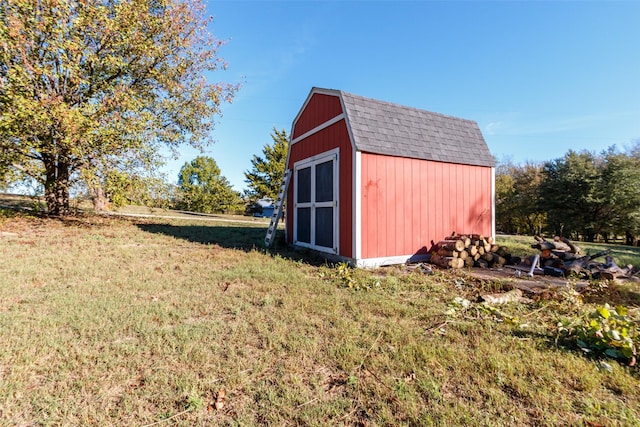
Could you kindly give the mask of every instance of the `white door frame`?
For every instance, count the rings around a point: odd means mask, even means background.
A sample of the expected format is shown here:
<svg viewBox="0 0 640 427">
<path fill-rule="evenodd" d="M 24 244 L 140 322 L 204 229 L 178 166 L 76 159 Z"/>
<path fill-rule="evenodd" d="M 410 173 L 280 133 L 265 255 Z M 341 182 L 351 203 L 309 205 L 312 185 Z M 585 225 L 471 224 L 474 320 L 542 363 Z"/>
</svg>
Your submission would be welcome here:
<svg viewBox="0 0 640 427">
<path fill-rule="evenodd" d="M 319 251 L 335 254 L 339 253 L 339 188 L 339 148 L 336 148 L 296 162 L 293 169 L 294 187 L 293 226 L 293 235 L 294 245 L 305 247 Z M 333 160 L 333 201 L 315 202 L 315 184 L 315 165 Z M 315 245 L 315 230 L 316 208 L 322 208 L 325 207 L 333 207 L 333 248 Z M 298 170 L 307 168 L 311 166 L 311 198 L 310 202 L 298 203 Z M 310 243 L 298 241 L 298 208 L 305 208 L 310 207 Z"/>
</svg>

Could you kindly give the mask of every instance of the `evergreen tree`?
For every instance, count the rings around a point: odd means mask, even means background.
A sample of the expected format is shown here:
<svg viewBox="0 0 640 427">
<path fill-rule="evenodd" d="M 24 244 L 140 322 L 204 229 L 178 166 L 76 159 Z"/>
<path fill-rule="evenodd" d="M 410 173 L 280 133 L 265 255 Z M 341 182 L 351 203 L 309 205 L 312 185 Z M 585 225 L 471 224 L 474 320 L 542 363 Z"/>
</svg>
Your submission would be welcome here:
<svg viewBox="0 0 640 427">
<path fill-rule="evenodd" d="M 271 137 L 274 140 L 272 145 L 266 144 L 263 148 L 263 152 L 264 158 L 254 155 L 251 161 L 252 165 L 251 170 L 244 173 L 246 178 L 245 181 L 249 187 L 245 192 L 246 196 L 251 199 L 270 198 L 274 201 L 277 197 L 278 191 L 284 175 L 286 159 L 288 153 L 289 139 L 287 133 L 284 129 L 279 131 L 274 127 Z"/>
</svg>

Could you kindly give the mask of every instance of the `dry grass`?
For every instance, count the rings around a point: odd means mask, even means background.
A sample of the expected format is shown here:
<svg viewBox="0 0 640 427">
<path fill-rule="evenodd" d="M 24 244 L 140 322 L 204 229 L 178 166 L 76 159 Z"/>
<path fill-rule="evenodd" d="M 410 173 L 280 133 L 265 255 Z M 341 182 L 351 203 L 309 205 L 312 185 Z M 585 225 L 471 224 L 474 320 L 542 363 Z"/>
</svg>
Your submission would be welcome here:
<svg viewBox="0 0 640 427">
<path fill-rule="evenodd" d="M 500 309 L 528 321 L 528 328 L 515 328 L 480 310 L 478 304 L 451 312 L 451 301 L 458 296 L 474 301 L 480 289 L 495 289 L 495 284 L 462 280 L 445 272 L 428 275 L 400 267 L 345 273 L 298 253 L 281 252 L 266 253 L 258 248 L 264 236 L 265 224 L 87 217 L 64 220 L 43 219 L 0 210 L 0 425 L 144 425 L 165 420 L 160 425 L 497 425 L 640 425 L 640 378 L 638 370 L 609 360 L 612 372 L 602 369 L 600 360 L 586 358 L 574 349 L 555 346 L 553 326 L 561 317 L 575 316 L 590 307 L 562 296 L 529 304 L 513 304 Z M 220 389 L 227 391 L 224 407 L 217 411 L 213 404 Z M 360 291 L 345 287 L 347 274 Z"/>
</svg>

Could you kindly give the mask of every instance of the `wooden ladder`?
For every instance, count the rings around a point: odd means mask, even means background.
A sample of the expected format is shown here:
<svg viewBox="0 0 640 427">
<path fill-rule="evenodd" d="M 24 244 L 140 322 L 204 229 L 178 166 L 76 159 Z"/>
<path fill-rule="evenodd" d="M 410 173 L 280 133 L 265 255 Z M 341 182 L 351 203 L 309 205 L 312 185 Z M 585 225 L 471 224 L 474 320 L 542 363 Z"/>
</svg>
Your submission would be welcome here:
<svg viewBox="0 0 640 427">
<path fill-rule="evenodd" d="M 273 242 L 276 233 L 279 220 L 282 215 L 284 202 L 290 178 L 290 170 L 285 170 L 281 184 L 275 204 L 275 208 L 271 218 L 270 224 L 267 231 L 265 239 L 265 244 L 266 248 L 270 248 Z"/>
</svg>

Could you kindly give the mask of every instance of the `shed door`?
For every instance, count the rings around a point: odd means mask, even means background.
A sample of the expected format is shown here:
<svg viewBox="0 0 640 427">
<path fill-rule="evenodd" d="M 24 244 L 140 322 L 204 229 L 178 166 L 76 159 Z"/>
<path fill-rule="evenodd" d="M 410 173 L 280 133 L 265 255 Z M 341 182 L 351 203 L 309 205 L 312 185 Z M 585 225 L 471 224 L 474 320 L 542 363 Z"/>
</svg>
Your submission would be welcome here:
<svg viewBox="0 0 640 427">
<path fill-rule="evenodd" d="M 338 172 L 337 152 L 330 152 L 299 162 L 294 166 L 295 176 L 294 229 L 294 241 L 296 245 L 312 248 L 320 251 L 334 253 L 338 253 L 337 242 L 338 232 L 337 228 Z"/>
</svg>

